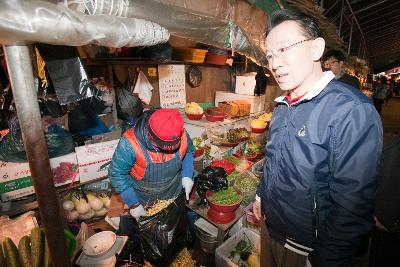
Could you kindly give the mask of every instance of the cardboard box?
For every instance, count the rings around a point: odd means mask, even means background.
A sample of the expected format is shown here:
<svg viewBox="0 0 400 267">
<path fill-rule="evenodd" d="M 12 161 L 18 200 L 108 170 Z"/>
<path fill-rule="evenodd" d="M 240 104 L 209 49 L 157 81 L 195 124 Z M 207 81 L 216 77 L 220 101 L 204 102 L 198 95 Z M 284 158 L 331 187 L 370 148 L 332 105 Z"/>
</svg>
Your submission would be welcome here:
<svg viewBox="0 0 400 267">
<path fill-rule="evenodd" d="M 112 157 L 116 148 L 118 144 L 119 140 L 112 140 L 110 141 L 86 145 L 75 148 L 79 167 L 79 175 L 81 183 L 90 181 L 99 178 L 104 177 L 108 175 L 108 169 L 111 162 Z"/>
<path fill-rule="evenodd" d="M 235 89 L 235 93 L 240 94 L 249 95 L 253 96 L 255 94 L 255 90 L 256 84 L 255 75 L 250 75 L 248 76 L 236 76 Z"/>
<path fill-rule="evenodd" d="M 226 91 L 216 91 L 215 101 L 215 105 L 217 106 L 219 102 L 227 101 L 232 100 L 245 100 L 249 102 L 251 106 L 250 111 L 250 113 L 256 113 L 263 112 L 265 109 L 265 101 L 266 103 L 265 95 L 258 96 L 254 96 L 239 94 L 234 93 Z"/>
<path fill-rule="evenodd" d="M 228 117 L 232 118 L 237 117 L 247 116 L 250 115 L 251 104 L 245 100 L 229 100 L 231 101 L 218 102 L 218 107 L 222 109 L 226 113 Z"/>
<path fill-rule="evenodd" d="M 35 193 L 32 181 L 31 173 L 28 162 L 19 163 L 7 162 L 0 162 L 0 192 L 2 201 L 4 202 L 15 199 Z M 61 186 L 79 180 L 77 160 L 75 152 L 66 155 L 50 159 L 50 164 L 52 171 L 55 186 Z"/>
</svg>

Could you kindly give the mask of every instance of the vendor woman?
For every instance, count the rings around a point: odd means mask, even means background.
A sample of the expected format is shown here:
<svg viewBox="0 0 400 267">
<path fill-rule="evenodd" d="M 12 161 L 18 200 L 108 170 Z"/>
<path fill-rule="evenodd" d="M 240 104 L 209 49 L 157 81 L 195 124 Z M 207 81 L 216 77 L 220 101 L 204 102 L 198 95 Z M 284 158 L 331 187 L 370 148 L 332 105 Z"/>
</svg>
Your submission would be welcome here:
<svg viewBox="0 0 400 267">
<path fill-rule="evenodd" d="M 158 109 L 144 112 L 133 127 L 124 132 L 113 156 L 109 171 L 109 178 L 113 186 L 130 209 L 130 214 L 138 221 L 140 217 L 145 215 L 144 206 L 156 200 L 164 200 L 176 198 L 183 190 L 188 201 L 193 185 L 193 159 L 194 147 L 188 134 L 183 127 L 184 122 L 179 112 L 173 109 Z"/>
</svg>

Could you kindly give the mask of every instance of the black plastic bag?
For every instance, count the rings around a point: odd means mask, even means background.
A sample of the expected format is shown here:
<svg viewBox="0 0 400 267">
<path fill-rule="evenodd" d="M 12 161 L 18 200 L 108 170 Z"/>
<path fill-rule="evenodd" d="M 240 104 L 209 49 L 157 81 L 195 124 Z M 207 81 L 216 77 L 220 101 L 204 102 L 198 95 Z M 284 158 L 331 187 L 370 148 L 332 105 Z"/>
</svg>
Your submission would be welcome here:
<svg viewBox="0 0 400 267">
<path fill-rule="evenodd" d="M 186 243 L 187 218 L 185 208 L 185 198 L 184 194 L 180 194 L 173 203 L 172 203 L 166 208 L 153 216 L 145 217 L 139 221 L 139 227 L 140 237 L 145 258 L 153 265 L 162 267 L 170 265 L 182 249 L 185 247 Z"/>
<path fill-rule="evenodd" d="M 129 118 L 136 118 L 140 116 L 143 112 L 143 106 L 139 98 L 127 89 L 123 88 L 116 88 L 116 101 L 117 115 L 119 119 L 125 120 L 129 120 Z"/>
<path fill-rule="evenodd" d="M 36 46 L 46 64 L 46 68 L 52 82 L 60 104 L 64 105 L 73 102 L 81 100 L 92 96 L 92 87 L 78 53 L 75 47 L 50 45 L 46 44 L 37 44 Z"/>
<path fill-rule="evenodd" d="M 210 180 L 214 180 L 215 177 L 226 177 L 226 173 L 225 169 L 220 167 L 208 166 L 202 172 L 206 179 Z"/>
<path fill-rule="evenodd" d="M 196 205 L 203 205 L 207 204 L 205 193 L 209 190 L 215 192 L 229 188 L 228 187 L 228 182 L 226 178 L 226 170 L 220 167 L 208 166 L 202 172 L 202 173 L 195 177 L 194 181 L 194 185 L 199 196 L 201 200 Z"/>
</svg>

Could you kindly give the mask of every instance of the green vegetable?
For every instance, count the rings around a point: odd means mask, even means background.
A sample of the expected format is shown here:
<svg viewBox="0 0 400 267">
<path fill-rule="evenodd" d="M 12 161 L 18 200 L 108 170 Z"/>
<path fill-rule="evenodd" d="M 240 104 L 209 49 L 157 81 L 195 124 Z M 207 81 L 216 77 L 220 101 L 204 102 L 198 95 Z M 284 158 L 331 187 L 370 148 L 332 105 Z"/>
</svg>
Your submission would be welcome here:
<svg viewBox="0 0 400 267">
<path fill-rule="evenodd" d="M 194 137 L 193 139 L 192 137 L 192 140 L 194 147 L 198 149 L 198 148 L 202 148 L 204 147 L 204 143 L 202 138 L 198 137 Z"/>
<path fill-rule="evenodd" d="M 32 259 L 31 261 L 32 267 L 43 267 L 44 249 L 45 238 L 43 233 L 40 228 L 41 227 L 36 227 L 31 230 L 31 236 L 30 234 L 31 242 L 31 255 Z"/>
<path fill-rule="evenodd" d="M 229 161 L 233 163 L 237 166 L 240 164 L 240 159 L 236 157 L 231 155 L 232 156 L 225 156 L 224 159 Z"/>
<path fill-rule="evenodd" d="M 4 256 L 5 256 L 6 266 L 9 267 L 21 267 L 19 259 L 18 251 L 16 246 L 10 238 L 6 237 L 3 242 Z"/>
<path fill-rule="evenodd" d="M 0 242 L 0 265 L 1 267 L 6 266 L 6 262 L 5 262 L 2 246 Z"/>
<path fill-rule="evenodd" d="M 26 267 L 31 267 L 31 241 L 29 236 L 25 236 L 20 239 L 18 246 L 19 255 L 21 266 Z"/>
<path fill-rule="evenodd" d="M 211 196 L 210 195 L 210 200 L 218 204 L 228 205 L 233 204 L 235 204 L 241 202 L 242 198 L 235 190 L 234 188 L 230 187 L 227 188 L 227 189 L 216 192 Z"/>
</svg>

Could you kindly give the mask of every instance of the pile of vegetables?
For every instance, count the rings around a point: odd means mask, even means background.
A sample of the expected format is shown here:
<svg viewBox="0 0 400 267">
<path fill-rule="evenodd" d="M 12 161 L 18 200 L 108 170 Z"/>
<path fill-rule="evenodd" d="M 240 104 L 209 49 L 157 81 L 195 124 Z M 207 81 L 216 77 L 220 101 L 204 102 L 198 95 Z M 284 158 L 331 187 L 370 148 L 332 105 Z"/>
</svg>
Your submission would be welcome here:
<svg viewBox="0 0 400 267">
<path fill-rule="evenodd" d="M 234 188 L 232 187 L 228 187 L 227 189 L 218 191 L 219 192 L 212 193 L 214 194 L 209 197 L 209 200 L 217 204 L 227 205 L 236 204 L 242 201 L 242 196 L 238 194 Z"/>
<path fill-rule="evenodd" d="M 205 144 L 202 138 L 200 137 L 194 137 L 193 139 L 192 137 L 192 142 L 195 148 L 195 149 L 199 149 L 204 148 Z"/>
<path fill-rule="evenodd" d="M 204 112 L 203 108 L 197 103 L 195 102 L 186 103 L 186 104 L 184 109 L 186 113 L 191 114 L 203 114 Z"/>
<path fill-rule="evenodd" d="M 31 234 L 27 236 L 22 237 L 19 241 L 18 246 L 8 237 L 5 238 L 2 245 L 0 243 L 0 267 L 48 267 L 52 266 L 48 245 L 45 236 L 40 227 L 36 227 L 31 230 Z M 74 245 L 71 249 L 71 244 L 67 238 L 67 243 L 68 251 L 73 253 Z M 70 252 L 68 256 L 72 256 Z"/>
<path fill-rule="evenodd" d="M 152 216 L 156 214 L 162 210 L 166 208 L 172 203 L 174 202 L 175 198 L 171 199 L 165 200 L 158 200 L 154 205 L 148 206 L 145 207 L 146 215 L 147 216 Z"/>
<path fill-rule="evenodd" d="M 260 256 L 258 253 L 254 252 L 254 249 L 249 238 L 248 238 L 246 234 L 243 234 L 243 239 L 239 241 L 235 247 L 230 253 L 230 254 L 229 258 L 235 263 L 239 266 L 260 267 Z"/>
<path fill-rule="evenodd" d="M 107 193 L 103 192 L 98 192 L 98 193 L 90 191 L 86 193 L 81 190 L 75 190 L 65 196 L 62 205 L 66 213 L 67 220 L 70 222 L 78 219 L 83 220 L 87 220 L 96 217 L 102 217 L 106 215 L 110 206 L 110 198 Z"/>
</svg>

